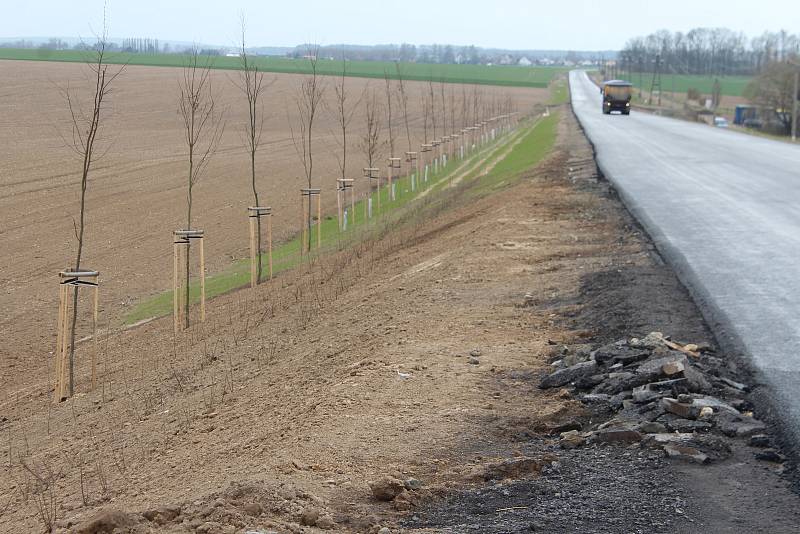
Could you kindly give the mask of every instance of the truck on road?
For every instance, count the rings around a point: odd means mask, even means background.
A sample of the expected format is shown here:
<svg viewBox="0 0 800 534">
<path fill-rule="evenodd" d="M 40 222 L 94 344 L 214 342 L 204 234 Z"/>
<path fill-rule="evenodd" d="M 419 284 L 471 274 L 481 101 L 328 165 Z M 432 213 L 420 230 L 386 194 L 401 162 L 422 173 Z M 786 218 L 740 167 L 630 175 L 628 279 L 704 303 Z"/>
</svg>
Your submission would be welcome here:
<svg viewBox="0 0 800 534">
<path fill-rule="evenodd" d="M 603 95 L 602 112 L 609 115 L 612 111 L 618 111 L 625 115 L 630 115 L 631 101 L 633 86 L 630 82 L 619 80 L 610 80 L 603 83 L 601 87 L 601 94 Z"/>
</svg>

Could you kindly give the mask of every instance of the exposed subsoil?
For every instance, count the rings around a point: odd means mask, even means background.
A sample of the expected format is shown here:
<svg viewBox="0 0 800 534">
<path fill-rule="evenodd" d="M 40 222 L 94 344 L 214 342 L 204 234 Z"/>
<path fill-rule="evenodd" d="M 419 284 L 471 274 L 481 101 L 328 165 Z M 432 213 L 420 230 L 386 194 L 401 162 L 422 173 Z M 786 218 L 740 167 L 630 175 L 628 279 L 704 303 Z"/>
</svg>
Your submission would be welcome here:
<svg viewBox="0 0 800 534">
<path fill-rule="evenodd" d="M 466 197 L 468 182 L 426 200 L 422 209 L 409 212 L 408 222 L 251 291 L 240 291 L 212 301 L 207 322 L 173 338 L 171 320 L 160 320 L 102 340 L 101 386 L 53 407 L 46 386 L 13 397 L 0 415 L 0 427 L 8 453 L 0 480 L 0 532 L 32 532 L 42 527 L 38 495 L 54 495 L 58 531 L 93 532 L 323 532 L 718 532 L 795 532 L 800 501 L 780 475 L 780 464 L 756 461 L 750 448 L 742 444 L 728 460 L 701 466 L 675 462 L 650 449 L 612 445 L 560 450 L 550 429 L 584 412 L 580 402 L 563 392 L 538 388 L 539 378 L 549 371 L 554 346 L 581 344 L 596 345 L 657 330 L 684 342 L 714 342 L 690 298 L 595 170 L 590 149 L 568 110 L 563 110 L 557 151 L 518 184 L 483 198 Z M 377 501 L 369 484 L 387 477 L 400 480 L 409 488 L 387 502 Z"/>
</svg>

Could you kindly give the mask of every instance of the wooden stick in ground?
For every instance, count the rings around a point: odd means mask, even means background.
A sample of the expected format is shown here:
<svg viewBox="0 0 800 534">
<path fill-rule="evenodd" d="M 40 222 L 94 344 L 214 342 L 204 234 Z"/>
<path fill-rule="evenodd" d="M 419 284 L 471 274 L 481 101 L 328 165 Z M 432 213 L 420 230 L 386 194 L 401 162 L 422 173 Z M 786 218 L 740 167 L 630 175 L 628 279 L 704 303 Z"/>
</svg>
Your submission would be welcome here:
<svg viewBox="0 0 800 534">
<path fill-rule="evenodd" d="M 301 223 L 300 254 L 301 258 L 302 258 L 304 251 L 306 235 L 306 230 L 305 226 L 306 222 L 305 213 L 304 196 L 301 191 L 301 200 L 300 202 L 301 206 L 300 215 L 301 219 Z"/>
<path fill-rule="evenodd" d="M 204 236 L 199 237 L 200 274 L 200 292 L 201 314 L 201 322 L 205 322 L 206 310 L 205 287 L 205 269 L 204 246 Z"/>
<path fill-rule="evenodd" d="M 391 160 L 389 160 L 387 167 L 387 178 L 388 182 L 387 183 L 388 191 L 387 198 L 390 203 L 393 199 L 392 193 L 393 177 L 393 172 L 391 164 Z M 379 197 L 380 195 L 380 189 L 379 191 Z"/>
<path fill-rule="evenodd" d="M 96 277 L 93 298 L 93 333 L 92 333 L 94 348 L 91 361 L 91 389 L 94 390 L 96 386 L 96 360 L 99 353 L 99 344 L 97 338 L 97 330 L 99 306 L 99 277 Z"/>
<path fill-rule="evenodd" d="M 53 381 L 54 392 L 53 397 L 54 402 L 60 402 L 63 388 L 63 378 L 62 371 L 64 367 L 63 339 L 66 335 L 66 327 L 65 320 L 67 316 L 65 308 L 67 303 L 67 298 L 66 287 L 63 283 L 59 283 L 59 304 L 57 322 L 57 335 Z"/>
<path fill-rule="evenodd" d="M 179 280 L 179 287 L 181 295 L 179 299 L 179 317 L 181 325 L 184 325 L 187 315 L 186 303 L 183 297 L 187 287 L 189 286 L 189 280 L 182 268 Z M 179 252 L 181 264 L 183 266 L 187 264 L 188 250 L 188 244 L 182 242 L 179 246 Z"/>
<path fill-rule="evenodd" d="M 176 243 L 174 237 L 173 242 L 174 271 L 173 280 L 173 308 L 174 328 L 174 332 L 178 333 L 179 318 L 179 314 L 178 310 L 179 304 L 178 277 L 179 264 L 178 249 L 178 244 Z"/>
<path fill-rule="evenodd" d="M 342 220 L 342 196 L 343 192 L 342 185 L 337 184 L 336 192 L 337 196 L 337 218 L 339 231 L 342 231 L 343 218 Z M 339 182 L 339 180 L 336 181 Z"/>
<path fill-rule="evenodd" d="M 354 229 L 355 227 L 356 220 L 355 209 L 355 186 L 354 184 L 350 187 L 351 195 L 351 203 L 352 225 Z"/>
<path fill-rule="evenodd" d="M 321 205 L 321 191 L 317 193 L 317 219 L 318 223 L 317 242 L 317 249 L 319 250 L 321 249 L 322 231 Z"/>
<path fill-rule="evenodd" d="M 69 340 L 68 333 L 68 324 L 70 307 L 69 303 L 70 297 L 70 286 L 66 284 L 62 284 L 64 288 L 64 295 L 65 301 L 63 310 L 62 323 L 63 332 L 62 333 L 60 351 L 60 367 L 58 371 L 59 381 L 59 385 L 56 402 L 59 402 L 67 396 L 68 358 L 68 344 Z"/>
<path fill-rule="evenodd" d="M 250 259 L 251 259 L 250 266 L 250 281 L 251 288 L 255 288 L 257 284 L 257 280 L 256 235 L 256 218 L 259 217 L 251 212 L 248 217 L 249 221 Z"/>
<path fill-rule="evenodd" d="M 272 279 L 273 277 L 273 270 L 272 247 L 272 214 L 270 210 L 267 221 L 268 243 L 268 254 L 269 274 L 269 278 Z"/>
</svg>

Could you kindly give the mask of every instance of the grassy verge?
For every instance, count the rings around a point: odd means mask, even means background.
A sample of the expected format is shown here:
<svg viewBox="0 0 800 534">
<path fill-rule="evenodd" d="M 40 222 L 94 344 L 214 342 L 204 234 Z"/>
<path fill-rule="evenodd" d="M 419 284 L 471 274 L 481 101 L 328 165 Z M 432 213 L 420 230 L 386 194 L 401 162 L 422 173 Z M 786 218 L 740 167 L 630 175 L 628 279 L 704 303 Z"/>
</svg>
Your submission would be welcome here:
<svg viewBox="0 0 800 534">
<path fill-rule="evenodd" d="M 416 191 L 411 191 L 411 176 L 405 176 L 395 180 L 396 199 L 390 202 L 390 193 L 388 185 L 384 184 L 380 190 L 372 193 L 373 219 L 366 219 L 366 199 L 359 200 L 355 205 L 355 220 L 352 213 L 348 215 L 348 232 L 339 232 L 337 218 L 324 215 L 321 226 L 322 234 L 322 246 L 321 253 L 337 248 L 349 241 L 360 237 L 362 231 L 371 227 L 387 216 L 403 208 L 425 191 L 446 186 L 453 177 L 481 160 L 504 150 L 508 143 L 521 134 L 517 132 L 498 139 L 460 161 L 450 161 L 447 166 L 435 174 L 429 168 L 429 182 L 420 184 L 419 177 L 415 177 Z M 250 264 L 248 258 L 233 263 L 228 269 L 206 278 L 206 295 L 207 299 L 250 284 Z M 172 313 L 173 293 L 168 291 L 145 300 L 134 307 L 123 319 L 123 324 L 132 324 L 145 319 L 164 316 Z M 273 248 L 273 270 L 275 274 L 292 268 L 300 263 L 300 235 Z M 193 303 L 199 301 L 199 289 L 194 281 L 189 297 Z M 317 227 L 312 228 L 312 240 L 315 247 Z M 378 195 L 380 195 L 380 210 L 378 210 Z M 263 265 L 267 266 L 265 254 Z"/>
<path fill-rule="evenodd" d="M 555 143 L 557 133 L 558 113 L 553 113 L 535 124 L 502 160 L 498 161 L 496 165 L 486 174 L 480 173 L 475 176 L 476 183 L 470 192 L 474 195 L 483 195 L 504 187 L 512 185 L 521 179 L 525 171 L 535 166 L 551 151 Z"/>
<path fill-rule="evenodd" d="M 562 78 L 558 78 L 551 82 L 550 89 L 550 97 L 547 104 L 553 106 L 565 104 L 569 101 L 569 95 L 568 84 L 566 80 Z"/>
<path fill-rule="evenodd" d="M 407 80 L 426 81 L 431 80 L 453 83 L 546 88 L 554 78 L 568 69 L 557 67 L 536 67 L 401 63 L 402 77 Z M 85 62 L 87 55 L 82 51 L 61 50 L 0 48 L 0 59 L 15 60 L 72 62 Z M 106 58 L 109 63 L 148 66 L 181 67 L 187 63 L 187 56 L 179 54 L 161 54 L 151 55 L 143 54 L 109 53 Z M 309 74 L 308 60 L 279 57 L 258 56 L 253 58 L 253 63 L 264 72 L 299 74 Z M 395 62 L 365 61 L 347 61 L 347 76 L 383 79 L 386 73 L 393 79 L 398 76 Z M 324 75 L 342 75 L 342 62 L 324 59 L 318 62 L 318 72 Z M 219 56 L 214 58 L 214 69 L 239 70 L 241 66 L 238 57 Z"/>
</svg>

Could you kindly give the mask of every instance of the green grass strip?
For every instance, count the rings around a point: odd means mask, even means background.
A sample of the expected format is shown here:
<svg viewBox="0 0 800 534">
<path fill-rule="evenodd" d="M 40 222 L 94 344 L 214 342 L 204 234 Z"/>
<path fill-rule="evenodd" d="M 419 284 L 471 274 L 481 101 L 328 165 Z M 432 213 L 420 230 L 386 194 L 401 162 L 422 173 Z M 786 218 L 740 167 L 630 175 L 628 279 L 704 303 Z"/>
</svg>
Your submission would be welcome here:
<svg viewBox="0 0 800 534">
<path fill-rule="evenodd" d="M 501 137 L 469 155 L 462 160 L 451 160 L 446 167 L 433 174 L 433 166 L 429 167 L 429 180 L 426 185 L 416 176 L 416 190 L 411 192 L 411 176 L 404 176 L 395 180 L 396 200 L 390 201 L 390 189 L 383 178 L 381 190 L 372 192 L 373 204 L 373 218 L 365 221 L 365 209 L 366 199 L 359 200 L 355 205 L 355 221 L 352 214 L 348 214 L 348 232 L 339 232 L 337 218 L 323 215 L 322 228 L 322 253 L 335 249 L 351 240 L 356 239 L 361 235 L 358 230 L 377 224 L 379 220 L 405 207 L 426 190 L 446 186 L 452 177 L 473 165 L 494 151 L 500 150 L 517 136 L 512 134 Z M 223 271 L 206 277 L 206 299 L 249 285 L 250 281 L 250 257 L 237 261 Z M 123 319 L 123 324 L 129 325 L 149 318 L 166 316 L 172 313 L 173 291 L 168 291 L 146 299 L 135 306 Z M 299 253 L 301 239 L 299 235 L 289 241 L 273 247 L 273 273 L 277 274 L 297 266 L 301 260 Z M 193 304 L 199 301 L 199 287 L 195 279 L 190 288 L 190 300 Z M 312 248 L 316 248 L 317 225 L 312 230 Z M 267 257 L 264 253 L 263 264 L 266 275 Z M 380 194 L 380 210 L 378 210 L 378 194 Z"/>
<path fill-rule="evenodd" d="M 532 168 L 545 158 L 554 146 L 557 134 L 558 113 L 552 113 L 539 121 L 527 132 L 519 143 L 515 145 L 511 151 L 486 174 L 475 174 L 476 183 L 469 193 L 476 196 L 484 195 L 517 182 L 524 176 L 524 171 Z"/>
</svg>

